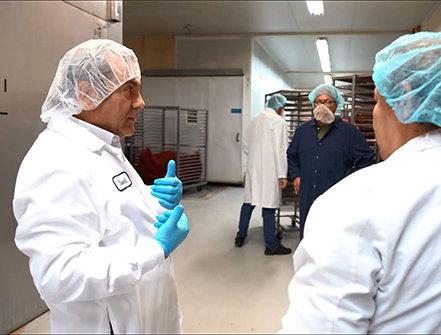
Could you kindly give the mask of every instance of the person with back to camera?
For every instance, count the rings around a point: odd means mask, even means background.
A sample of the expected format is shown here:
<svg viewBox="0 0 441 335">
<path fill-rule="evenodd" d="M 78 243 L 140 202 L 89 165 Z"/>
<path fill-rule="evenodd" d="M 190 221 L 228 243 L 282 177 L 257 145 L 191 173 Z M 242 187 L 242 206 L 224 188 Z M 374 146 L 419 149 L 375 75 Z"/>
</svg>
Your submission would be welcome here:
<svg viewBox="0 0 441 335">
<path fill-rule="evenodd" d="M 310 208 L 315 199 L 336 183 L 350 174 L 354 167 L 356 171 L 373 163 L 373 155 L 362 133 L 353 125 L 334 115 L 343 107 L 344 99 L 336 87 L 325 84 L 317 86 L 308 97 L 314 108 L 314 118 L 297 127 L 292 140 L 287 151 L 289 176 L 293 183 L 295 194 L 299 194 L 300 216 L 300 240 L 304 235 L 304 226 Z"/>
<path fill-rule="evenodd" d="M 37 289 L 51 311 L 50 318 L 51 333 L 181 333 L 182 329 L 172 262 L 170 255 L 185 239 L 189 231 L 187 219 L 179 203 L 182 195 L 182 184 L 175 176 L 175 163 L 170 161 L 166 177 L 155 181 L 153 186 L 147 187 L 123 154 L 119 140 L 133 134 L 138 111 L 145 106 L 140 93 L 141 75 L 137 59 L 133 51 L 116 42 L 96 39 L 84 42 L 67 52 L 60 62 L 53 82 L 42 108 L 41 120 L 48 126 L 38 137 L 21 164 L 16 183 L 13 204 L 14 214 L 18 223 L 15 239 L 17 247 L 30 258 L 30 270 Z"/>
<path fill-rule="evenodd" d="M 247 156 L 247 166 L 245 182 L 245 193 L 244 202 L 241 208 L 239 227 L 235 240 L 236 247 L 242 247 L 247 236 L 250 219 L 255 206 L 261 206 L 262 210 L 265 245 L 265 255 L 284 255 L 292 253 L 291 249 L 283 246 L 276 237 L 275 220 L 275 211 L 280 206 L 281 198 L 281 190 L 287 186 L 287 169 L 286 150 L 288 143 L 286 122 L 281 115 L 287 102 L 287 98 L 277 93 L 269 99 L 264 110 L 253 119 L 247 131 L 247 139 L 244 143 L 244 151 Z"/>
<path fill-rule="evenodd" d="M 383 162 L 354 173 L 337 184 L 317 199 L 312 206 L 305 227 L 305 236 L 294 255 L 295 275 L 289 286 L 290 307 L 282 320 L 283 328 L 279 333 L 419 333 L 426 334 L 441 333 L 441 205 L 441 33 L 423 32 L 400 37 L 376 54 L 373 76 L 376 102 L 373 113 L 373 126 Z M 344 201 L 345 209 L 340 209 L 335 199 Z"/>
</svg>

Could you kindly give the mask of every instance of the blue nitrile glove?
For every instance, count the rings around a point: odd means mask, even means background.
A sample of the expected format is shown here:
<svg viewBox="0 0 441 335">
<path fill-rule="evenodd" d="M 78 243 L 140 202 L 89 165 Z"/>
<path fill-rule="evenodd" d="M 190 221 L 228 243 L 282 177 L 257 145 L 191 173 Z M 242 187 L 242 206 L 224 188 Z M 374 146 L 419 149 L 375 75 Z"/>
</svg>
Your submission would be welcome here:
<svg viewBox="0 0 441 335">
<path fill-rule="evenodd" d="M 165 256 L 167 257 L 184 241 L 187 236 L 189 232 L 189 227 L 187 218 L 185 214 L 183 214 L 184 208 L 182 205 L 178 205 L 171 213 L 168 219 L 163 223 L 157 222 L 154 226 L 160 225 L 154 237 L 162 247 L 164 250 Z M 166 217 L 165 214 L 162 219 Z"/>
<path fill-rule="evenodd" d="M 180 202 L 182 195 L 182 184 L 180 180 L 176 178 L 175 171 L 175 162 L 171 159 L 168 164 L 167 174 L 164 178 L 156 179 L 151 187 L 151 194 L 159 199 L 159 203 L 165 208 L 173 210 Z"/>
<path fill-rule="evenodd" d="M 156 218 L 158 221 L 154 223 L 154 225 L 156 228 L 160 228 L 168 219 L 170 216 L 172 212 L 173 211 L 168 210 L 164 212 L 164 214 L 156 216 Z"/>
</svg>

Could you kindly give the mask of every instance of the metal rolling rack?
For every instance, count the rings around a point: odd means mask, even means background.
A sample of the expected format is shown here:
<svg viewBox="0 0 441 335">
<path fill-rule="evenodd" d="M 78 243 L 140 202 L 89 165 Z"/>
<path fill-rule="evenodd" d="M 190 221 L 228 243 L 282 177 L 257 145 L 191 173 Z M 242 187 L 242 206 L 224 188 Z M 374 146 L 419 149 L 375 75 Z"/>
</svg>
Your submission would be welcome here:
<svg viewBox="0 0 441 335">
<path fill-rule="evenodd" d="M 310 90 L 282 90 L 280 91 L 265 95 L 265 103 L 273 94 L 281 94 L 287 98 L 287 104 L 285 108 L 285 119 L 287 123 L 289 143 L 292 139 L 297 126 L 313 117 L 313 109 L 308 97 Z M 296 224 L 299 224 L 299 196 L 294 194 L 294 189 L 291 183 L 282 191 L 282 202 L 281 207 L 276 210 L 276 230 L 279 241 L 282 237 L 282 234 L 286 232 L 299 230 Z M 283 218 L 289 218 L 291 225 L 282 225 L 281 220 Z"/>
<path fill-rule="evenodd" d="M 342 110 L 342 117 L 348 120 L 357 127 L 364 135 L 374 155 L 374 162 L 376 163 L 380 161 L 379 149 L 376 140 L 373 128 L 373 109 L 375 105 L 374 94 L 375 86 L 371 74 L 353 74 L 355 75 L 345 76 L 333 77 L 333 84 L 339 89 L 345 100 Z"/>
<path fill-rule="evenodd" d="M 202 186 L 207 184 L 207 152 L 208 130 L 208 110 L 202 109 L 184 108 L 176 106 L 149 106 L 139 111 L 137 120 L 135 124 L 135 133 L 131 136 L 125 138 L 125 154 L 134 167 L 138 162 L 140 153 L 142 149 L 149 147 L 154 154 L 168 150 L 176 150 L 176 175 L 182 181 L 183 189 L 194 187 L 200 190 Z"/>
</svg>

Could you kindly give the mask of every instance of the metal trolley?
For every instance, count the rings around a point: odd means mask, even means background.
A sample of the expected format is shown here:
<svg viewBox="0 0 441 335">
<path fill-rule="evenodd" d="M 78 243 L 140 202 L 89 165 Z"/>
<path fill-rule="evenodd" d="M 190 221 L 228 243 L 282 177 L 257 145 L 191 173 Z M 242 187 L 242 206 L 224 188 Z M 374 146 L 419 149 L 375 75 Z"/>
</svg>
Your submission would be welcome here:
<svg viewBox="0 0 441 335">
<path fill-rule="evenodd" d="M 138 164 L 140 154 L 143 149 L 147 147 L 155 154 L 169 150 L 176 150 L 176 175 L 182 181 L 183 189 L 195 187 L 200 190 L 202 186 L 207 184 L 207 152 L 208 130 L 208 110 L 202 109 L 185 108 L 176 106 L 148 106 L 140 111 L 135 126 L 135 133 L 131 136 L 125 138 L 125 154 L 134 167 Z"/>
<path fill-rule="evenodd" d="M 273 94 L 280 94 L 287 98 L 287 104 L 285 108 L 285 118 L 287 125 L 289 143 L 291 141 L 295 132 L 296 127 L 302 123 L 312 118 L 313 114 L 312 106 L 308 98 L 309 90 L 282 90 L 265 95 L 265 102 L 270 99 Z M 295 195 L 293 186 L 290 183 L 282 192 L 282 202 L 281 207 L 276 210 L 276 226 L 277 238 L 281 239 L 283 233 L 293 231 L 299 231 L 298 227 L 300 222 L 299 209 L 299 196 Z M 282 218 L 287 218 L 290 220 L 288 225 L 282 225 Z"/>
</svg>

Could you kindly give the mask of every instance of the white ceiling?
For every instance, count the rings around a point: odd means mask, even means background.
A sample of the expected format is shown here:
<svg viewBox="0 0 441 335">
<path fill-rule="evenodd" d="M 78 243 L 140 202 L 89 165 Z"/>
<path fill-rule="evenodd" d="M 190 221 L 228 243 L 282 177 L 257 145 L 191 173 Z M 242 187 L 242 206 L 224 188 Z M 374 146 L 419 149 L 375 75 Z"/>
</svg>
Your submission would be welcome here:
<svg viewBox="0 0 441 335">
<path fill-rule="evenodd" d="M 440 1 L 324 1 L 325 16 L 310 16 L 305 1 L 124 1 L 123 19 L 124 27 L 124 37 L 184 35 L 192 34 L 198 36 L 204 35 L 217 36 L 236 35 L 248 35 L 255 36 L 260 44 L 293 79 L 297 87 L 312 87 L 324 81 L 315 44 L 317 37 L 326 37 L 329 43 L 332 75 L 371 72 L 376 52 L 424 21 L 440 3 Z M 184 28 L 189 24 L 189 29 Z"/>
</svg>

